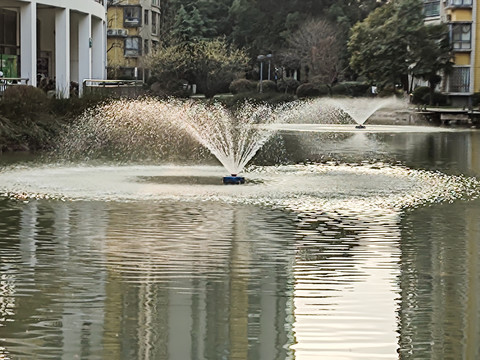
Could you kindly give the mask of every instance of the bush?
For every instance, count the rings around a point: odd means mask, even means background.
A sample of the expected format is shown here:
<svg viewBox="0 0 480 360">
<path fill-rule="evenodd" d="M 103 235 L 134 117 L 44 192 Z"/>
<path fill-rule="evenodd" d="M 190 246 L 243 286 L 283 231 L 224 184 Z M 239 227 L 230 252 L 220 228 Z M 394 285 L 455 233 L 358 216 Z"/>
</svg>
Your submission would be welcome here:
<svg viewBox="0 0 480 360">
<path fill-rule="evenodd" d="M 14 86 L 11 86 L 6 89 L 3 95 L 2 101 L 4 110 L 7 114 L 13 114 L 17 113 L 30 114 L 42 111 L 48 107 L 49 100 L 46 94 L 41 89 L 27 85 L 18 85 Z"/>
<path fill-rule="evenodd" d="M 312 97 L 316 97 L 321 95 L 321 93 L 318 87 L 311 83 L 305 83 L 300 85 L 297 89 L 296 93 L 299 98 Z"/>
<path fill-rule="evenodd" d="M 171 79 L 170 81 L 156 82 L 151 85 L 150 89 L 153 94 L 158 97 L 168 97 L 170 96 L 182 98 L 188 98 L 191 94 L 191 89 L 188 88 L 188 83 L 186 80 L 178 79 Z"/>
<path fill-rule="evenodd" d="M 480 93 L 478 92 L 476 93 L 474 93 L 471 98 L 472 104 L 472 106 L 478 106 L 480 103 Z"/>
<path fill-rule="evenodd" d="M 277 88 L 277 86 L 275 82 L 271 80 L 263 80 L 262 83 L 262 90 L 264 93 L 271 92 L 276 92 Z M 258 82 L 257 87 L 258 91 L 260 88 L 260 82 Z"/>
<path fill-rule="evenodd" d="M 396 87 L 390 86 L 382 89 L 377 93 L 378 97 L 390 97 L 394 96 L 401 97 L 403 96 L 403 90 L 399 89 L 394 88 Z M 369 92 L 369 95 L 371 95 L 371 92 Z"/>
<path fill-rule="evenodd" d="M 438 92 L 435 92 L 434 91 L 432 104 L 438 106 L 448 105 L 447 104 L 447 96 Z M 430 93 L 428 93 L 422 98 L 423 104 L 430 104 Z"/>
<path fill-rule="evenodd" d="M 232 108 L 236 108 L 242 105 L 247 101 L 251 103 L 261 104 L 268 103 L 266 104 L 276 105 L 296 100 L 293 94 L 276 93 L 272 92 L 261 93 L 254 91 L 254 92 L 245 93 L 247 92 L 236 94 L 230 97 L 220 98 L 214 100 L 219 101 L 227 107 Z"/>
<path fill-rule="evenodd" d="M 233 94 L 238 94 L 242 93 L 251 92 L 255 90 L 256 88 L 256 82 L 246 79 L 237 79 L 233 81 L 232 81 L 229 86 L 229 91 Z"/>
<path fill-rule="evenodd" d="M 344 82 L 343 85 L 345 85 L 347 88 L 350 96 L 357 97 L 362 97 L 371 94 L 370 90 L 371 86 L 367 84 L 360 82 Z"/>
<path fill-rule="evenodd" d="M 330 95 L 331 88 L 328 85 L 324 84 L 318 84 L 316 86 L 320 94 L 320 96 L 326 96 Z"/>
<path fill-rule="evenodd" d="M 299 81 L 292 78 L 288 78 L 280 80 L 277 83 L 277 90 L 284 93 L 288 93 L 295 94 L 296 91 L 300 84 L 300 82 Z"/>
<path fill-rule="evenodd" d="M 425 96 L 429 95 L 430 91 L 430 88 L 426 86 L 419 86 L 421 87 L 417 87 L 413 92 L 412 97 L 412 103 L 415 104 L 425 104 L 424 100 Z"/>
<path fill-rule="evenodd" d="M 339 83 L 332 86 L 331 91 L 332 95 L 340 95 L 345 96 L 350 95 L 348 89 L 344 84 Z"/>
</svg>

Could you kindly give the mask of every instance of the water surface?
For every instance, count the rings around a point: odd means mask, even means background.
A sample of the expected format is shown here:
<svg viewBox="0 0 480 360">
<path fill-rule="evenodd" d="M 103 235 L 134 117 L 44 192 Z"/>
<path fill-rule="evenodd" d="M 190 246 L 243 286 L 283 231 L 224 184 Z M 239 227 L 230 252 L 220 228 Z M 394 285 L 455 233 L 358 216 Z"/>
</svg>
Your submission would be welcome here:
<svg viewBox="0 0 480 360">
<path fill-rule="evenodd" d="M 355 173 L 327 180 L 338 185 L 335 191 L 322 188 L 325 183 L 319 182 L 315 191 L 316 206 L 276 206 L 267 200 L 288 197 L 291 205 L 313 195 L 302 190 L 301 183 L 310 179 L 306 174 L 281 195 L 268 189 L 268 183 L 218 189 L 234 199 L 236 190 L 245 196 L 264 194 L 265 201 L 227 201 L 221 196 L 200 197 L 212 183 L 194 185 L 196 194 L 187 201 L 159 196 L 149 199 L 137 195 L 141 186 L 162 187 L 152 173 L 149 178 L 132 182 L 130 197 L 103 196 L 45 199 L 3 197 L 0 201 L 0 359 L 337 359 L 474 359 L 480 357 L 480 248 L 480 201 L 469 198 L 403 207 L 381 206 L 373 198 L 389 199 L 387 177 L 358 178 L 369 194 L 357 194 L 355 202 L 346 190 L 342 197 L 349 200 L 338 207 L 339 189 L 348 181 L 346 188 L 355 191 Z M 381 163 L 451 175 L 480 176 L 480 133 L 473 131 L 393 132 L 347 133 L 289 132 L 282 135 L 288 160 L 293 163 L 334 161 L 342 164 Z M 30 178 L 17 177 L 18 184 L 42 184 L 63 192 L 61 179 L 43 182 L 40 171 Z M 400 193 L 410 188 L 402 179 L 394 176 L 392 188 Z M 86 179 L 78 176 L 75 189 L 90 189 Z M 109 185 L 107 181 L 97 186 L 104 194 Z M 23 168 L 36 171 L 41 167 L 29 165 Z"/>
</svg>

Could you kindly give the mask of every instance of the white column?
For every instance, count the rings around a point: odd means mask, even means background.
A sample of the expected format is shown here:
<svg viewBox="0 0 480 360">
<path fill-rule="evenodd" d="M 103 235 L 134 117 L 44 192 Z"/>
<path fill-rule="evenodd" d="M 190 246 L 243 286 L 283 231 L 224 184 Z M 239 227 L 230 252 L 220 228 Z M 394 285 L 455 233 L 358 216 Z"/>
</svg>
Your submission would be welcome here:
<svg viewBox="0 0 480 360">
<path fill-rule="evenodd" d="M 79 34 L 78 38 L 79 44 L 78 43 L 79 57 L 78 71 L 79 75 L 79 95 L 82 95 L 83 89 L 82 83 L 84 79 L 90 79 L 92 76 L 92 38 L 91 23 L 92 25 L 91 15 L 82 15 L 79 20 L 79 28 L 78 26 Z"/>
<path fill-rule="evenodd" d="M 104 79 L 105 67 L 105 56 L 106 52 L 104 40 L 105 36 L 104 27 L 104 22 L 100 20 L 96 19 L 92 19 L 92 38 L 93 42 L 92 53 L 92 77 L 96 79 Z"/>
<path fill-rule="evenodd" d="M 21 46 L 20 52 L 21 58 L 21 78 L 29 78 L 29 84 L 33 86 L 37 85 L 36 73 L 37 63 L 37 41 L 36 16 L 37 18 L 36 9 L 36 0 L 30 1 L 32 2 L 21 6 L 20 14 L 21 34 L 20 42 Z"/>
<path fill-rule="evenodd" d="M 57 9 L 55 13 L 55 65 L 56 87 L 56 93 L 59 98 L 69 98 L 70 78 L 70 9 Z"/>
</svg>

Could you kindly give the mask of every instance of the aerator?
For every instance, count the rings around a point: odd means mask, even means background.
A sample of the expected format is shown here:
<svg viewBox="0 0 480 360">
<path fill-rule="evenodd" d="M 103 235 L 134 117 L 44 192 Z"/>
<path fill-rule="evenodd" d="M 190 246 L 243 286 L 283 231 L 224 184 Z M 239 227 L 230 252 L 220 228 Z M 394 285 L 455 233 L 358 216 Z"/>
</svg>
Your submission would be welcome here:
<svg viewBox="0 0 480 360">
<path fill-rule="evenodd" d="M 244 184 L 245 182 L 245 178 L 241 176 L 237 176 L 237 174 L 231 174 L 231 176 L 227 176 L 223 177 L 223 184 L 228 185 L 235 185 Z"/>
</svg>

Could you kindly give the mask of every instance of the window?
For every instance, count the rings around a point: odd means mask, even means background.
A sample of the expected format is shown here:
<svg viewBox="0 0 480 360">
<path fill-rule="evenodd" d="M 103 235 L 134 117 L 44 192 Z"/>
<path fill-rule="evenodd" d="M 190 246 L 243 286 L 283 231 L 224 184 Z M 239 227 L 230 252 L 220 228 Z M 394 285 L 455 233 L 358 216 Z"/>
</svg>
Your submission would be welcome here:
<svg viewBox="0 0 480 360">
<path fill-rule="evenodd" d="M 160 5 L 160 0 L 152 0 L 152 5 L 155 6 L 159 7 Z"/>
<path fill-rule="evenodd" d="M 137 6 L 127 6 L 125 7 L 124 8 L 124 26 L 127 27 L 136 27 L 141 26 L 141 11 L 141 7 Z"/>
<path fill-rule="evenodd" d="M 128 37 L 125 39 L 124 46 L 124 55 L 127 57 L 137 57 L 141 55 L 141 38 L 139 37 Z"/>
<path fill-rule="evenodd" d="M 154 50 L 158 49 L 159 45 L 159 42 L 157 41 L 152 40 L 152 50 Z"/>
<path fill-rule="evenodd" d="M 155 12 L 152 12 L 152 30 L 151 30 L 153 35 L 156 35 L 158 32 L 158 25 L 157 27 L 158 22 L 159 14 Z"/>
<path fill-rule="evenodd" d="M 448 5 L 451 6 L 472 6 L 472 0 L 448 0 Z"/>
<path fill-rule="evenodd" d="M 454 50 L 471 50 L 471 24 L 452 24 L 452 44 Z"/>
<path fill-rule="evenodd" d="M 148 25 L 149 23 L 149 10 L 145 9 L 144 12 L 144 25 Z"/>
<path fill-rule="evenodd" d="M 456 93 L 465 93 L 469 92 L 470 88 L 470 67 L 454 67 L 449 77 L 449 91 Z"/>
<path fill-rule="evenodd" d="M 440 0 L 425 0 L 424 3 L 424 13 L 425 17 L 435 17 L 440 15 Z"/>
<path fill-rule="evenodd" d="M 144 41 L 144 53 L 145 55 L 149 53 L 149 41 L 150 40 L 146 39 Z"/>
</svg>

